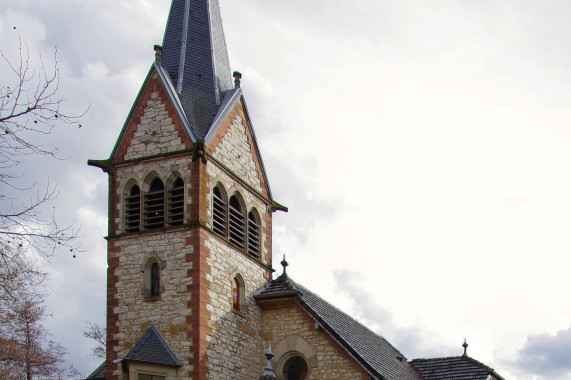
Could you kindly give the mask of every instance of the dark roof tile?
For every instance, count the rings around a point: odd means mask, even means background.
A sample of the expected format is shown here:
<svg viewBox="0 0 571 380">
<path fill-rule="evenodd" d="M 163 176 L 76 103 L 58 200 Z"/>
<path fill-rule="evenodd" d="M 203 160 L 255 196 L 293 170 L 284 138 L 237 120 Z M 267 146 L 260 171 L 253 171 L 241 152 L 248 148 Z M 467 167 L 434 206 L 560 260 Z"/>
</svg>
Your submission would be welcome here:
<svg viewBox="0 0 571 380">
<path fill-rule="evenodd" d="M 187 10 L 185 0 L 173 0 L 164 36 L 161 64 L 167 71 L 175 89 L 176 89 L 187 118 L 196 137 L 204 139 L 221 104 L 226 93 L 234 87 L 222 24 L 219 4 L 218 0 L 189 0 Z"/>
<path fill-rule="evenodd" d="M 143 335 L 135 344 L 133 348 L 128 352 L 124 359 L 130 361 L 176 367 L 182 366 L 176 357 L 155 327 L 152 324 L 147 331 Z"/>
<path fill-rule="evenodd" d="M 504 380 L 493 369 L 476 360 L 466 356 L 451 357 L 428 359 L 415 359 L 410 362 L 423 377 L 426 380 L 486 380 L 490 374 L 500 380 Z"/>
</svg>

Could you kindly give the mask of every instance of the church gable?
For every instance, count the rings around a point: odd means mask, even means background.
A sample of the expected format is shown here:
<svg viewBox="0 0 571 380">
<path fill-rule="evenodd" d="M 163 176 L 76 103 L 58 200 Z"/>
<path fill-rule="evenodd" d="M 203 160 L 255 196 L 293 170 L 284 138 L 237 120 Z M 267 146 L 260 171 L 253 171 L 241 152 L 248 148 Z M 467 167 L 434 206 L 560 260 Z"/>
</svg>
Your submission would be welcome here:
<svg viewBox="0 0 571 380">
<path fill-rule="evenodd" d="M 117 161 L 130 160 L 174 152 L 192 148 L 192 143 L 174 107 L 156 70 L 153 68 L 141 91 L 122 132 L 114 153 L 113 159 Z"/>
<path fill-rule="evenodd" d="M 263 313 L 263 336 L 270 341 L 273 348 L 275 356 L 272 360 L 276 373 L 284 378 L 286 374 L 293 374 L 295 378 L 354 380 L 371 380 L 370 374 L 341 347 L 325 332 L 316 325 L 314 320 L 301 308 L 293 302 L 289 304 L 283 304 L 276 308 L 266 308 Z"/>
<path fill-rule="evenodd" d="M 265 179 L 263 168 L 247 113 L 243 104 L 243 99 L 239 99 L 235 104 L 213 136 L 207 148 L 207 152 L 215 159 L 246 183 L 258 192 L 267 197 L 269 196 L 269 191 Z"/>
<path fill-rule="evenodd" d="M 315 370 L 320 375 L 315 378 L 357 379 L 370 377 L 387 380 L 416 380 L 420 378 L 411 367 L 404 356 L 386 340 L 307 289 L 289 278 L 285 271 L 288 263 L 283 259 L 284 273 L 255 292 L 254 298 L 263 311 L 265 332 L 273 338 L 272 343 L 276 348 L 276 357 L 278 357 L 281 338 L 291 335 L 301 337 L 318 349 L 317 357 L 330 357 L 330 353 L 322 351 L 328 347 L 319 340 L 327 338 L 334 348 L 338 347 L 350 359 L 345 367 L 343 375 L 328 373 L 332 369 L 326 364 L 317 362 Z M 305 324 L 283 320 L 295 315 L 295 309 L 306 320 Z M 297 350 L 311 368 L 311 355 L 304 354 L 302 350 Z M 278 360 L 278 364 L 283 370 L 284 362 Z M 360 375 L 353 374 L 358 366 Z M 284 312 L 288 307 L 290 311 Z"/>
</svg>

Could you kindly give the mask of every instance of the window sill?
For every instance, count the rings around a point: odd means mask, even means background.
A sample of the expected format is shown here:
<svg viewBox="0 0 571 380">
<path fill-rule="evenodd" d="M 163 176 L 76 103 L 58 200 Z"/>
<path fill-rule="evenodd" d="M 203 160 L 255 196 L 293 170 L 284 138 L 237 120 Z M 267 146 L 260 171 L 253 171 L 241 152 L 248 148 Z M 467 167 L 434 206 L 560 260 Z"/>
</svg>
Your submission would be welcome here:
<svg viewBox="0 0 571 380">
<path fill-rule="evenodd" d="M 246 318 L 247 316 L 245 312 L 245 311 L 240 310 L 232 309 L 232 312 L 237 315 L 243 318 Z"/>
</svg>

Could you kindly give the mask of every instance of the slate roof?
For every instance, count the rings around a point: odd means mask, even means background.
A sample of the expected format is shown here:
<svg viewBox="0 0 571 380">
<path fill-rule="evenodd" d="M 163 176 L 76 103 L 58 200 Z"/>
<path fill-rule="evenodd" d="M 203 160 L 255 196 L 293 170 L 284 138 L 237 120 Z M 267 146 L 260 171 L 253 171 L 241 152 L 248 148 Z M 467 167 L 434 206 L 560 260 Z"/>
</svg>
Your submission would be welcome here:
<svg viewBox="0 0 571 380">
<path fill-rule="evenodd" d="M 162 67 L 166 70 L 179 97 L 186 116 L 197 138 L 204 139 L 221 104 L 226 93 L 234 88 L 234 84 L 230 67 L 218 0 L 173 0 L 170 11 L 163 42 L 163 51 L 161 61 Z"/>
<path fill-rule="evenodd" d="M 181 364 L 176 357 L 155 327 L 151 325 L 139 340 L 135 343 L 134 347 L 130 350 L 124 358 L 124 360 L 129 361 L 177 367 L 181 366 Z"/>
<path fill-rule="evenodd" d="M 410 362 L 423 377 L 426 380 L 486 380 L 490 374 L 500 380 L 505 380 L 500 376 L 493 369 L 474 359 L 467 356 L 461 356 L 459 357 L 451 357 L 428 359 L 415 359 Z"/>
<path fill-rule="evenodd" d="M 106 376 L 106 371 L 105 360 L 101 365 L 96 368 L 86 379 L 87 380 L 105 380 Z"/>
<path fill-rule="evenodd" d="M 409 364 L 404 356 L 385 339 L 372 331 L 345 313 L 330 304 L 314 293 L 290 279 L 287 275 L 283 275 L 275 280 L 269 282 L 253 294 L 257 300 L 290 296 L 336 341 L 375 378 L 390 380 L 419 380 L 420 378 L 416 372 Z"/>
</svg>

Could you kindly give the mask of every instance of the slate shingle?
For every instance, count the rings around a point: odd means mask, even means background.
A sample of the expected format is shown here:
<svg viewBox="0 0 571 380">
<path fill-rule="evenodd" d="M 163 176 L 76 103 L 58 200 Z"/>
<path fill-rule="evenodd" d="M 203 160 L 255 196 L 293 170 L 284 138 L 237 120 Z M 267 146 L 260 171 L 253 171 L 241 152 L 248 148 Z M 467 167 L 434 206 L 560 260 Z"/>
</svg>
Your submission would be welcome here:
<svg viewBox="0 0 571 380">
<path fill-rule="evenodd" d="M 177 91 L 187 119 L 190 124 L 195 136 L 200 139 L 204 139 L 221 104 L 226 93 L 234 87 L 228 56 L 218 0 L 190 0 L 188 10 L 185 0 L 173 0 L 164 36 L 161 63 L 168 73 L 174 87 Z M 181 77 L 181 89 L 178 82 Z M 185 39 L 187 44 L 182 44 Z"/>
<path fill-rule="evenodd" d="M 451 357 L 428 359 L 415 359 L 410 362 L 422 376 L 426 380 L 486 380 L 490 374 L 500 380 L 504 380 L 493 369 L 476 360 L 466 356 Z"/>
<path fill-rule="evenodd" d="M 155 327 L 152 324 L 147 331 L 143 335 L 135 344 L 131 350 L 127 354 L 124 359 L 129 361 L 177 367 L 181 366 L 181 364 L 176 357 Z"/>
</svg>

